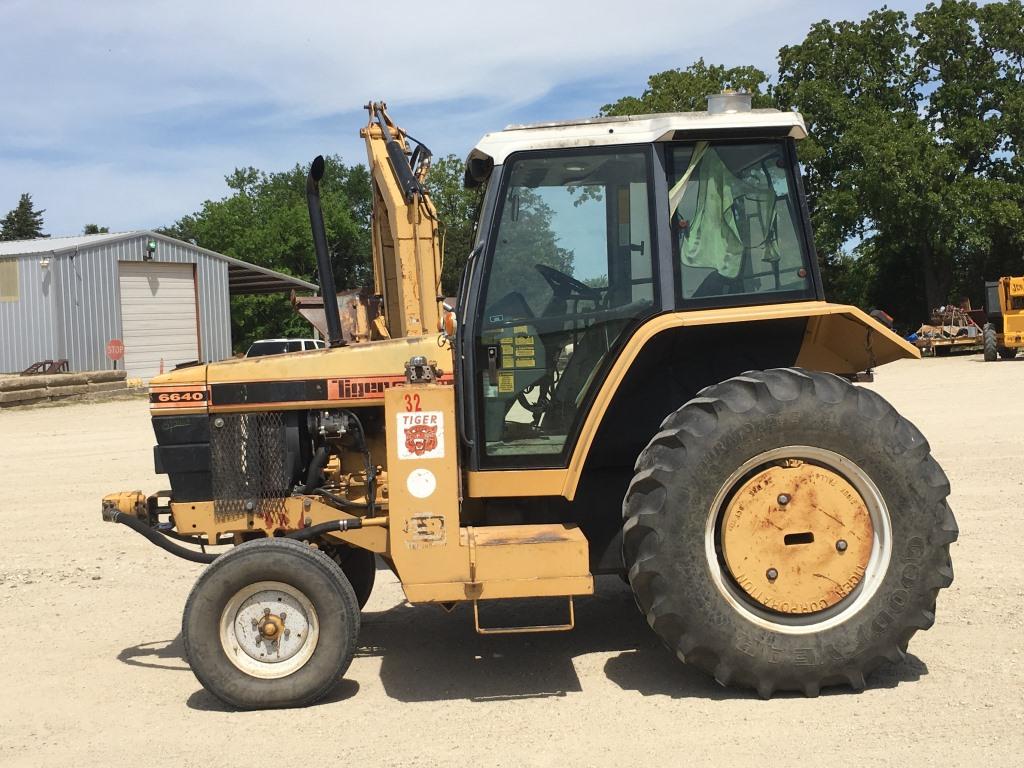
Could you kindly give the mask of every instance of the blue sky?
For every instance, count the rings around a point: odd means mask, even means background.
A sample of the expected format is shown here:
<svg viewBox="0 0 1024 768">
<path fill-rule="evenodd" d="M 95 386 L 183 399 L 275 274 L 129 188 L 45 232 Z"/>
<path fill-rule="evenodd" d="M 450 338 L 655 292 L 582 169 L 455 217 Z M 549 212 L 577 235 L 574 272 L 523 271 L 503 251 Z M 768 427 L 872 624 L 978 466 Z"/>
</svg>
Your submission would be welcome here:
<svg viewBox="0 0 1024 768">
<path fill-rule="evenodd" d="M 120 230 L 163 226 L 227 193 L 223 177 L 238 165 L 280 170 L 323 153 L 339 153 L 350 164 L 365 160 L 357 129 L 366 122 L 362 104 L 371 99 L 388 101 L 395 120 L 439 154 L 465 154 L 483 133 L 511 123 L 589 116 L 620 96 L 641 93 L 648 74 L 688 64 L 702 56 L 710 63 L 753 64 L 772 74 L 778 47 L 800 41 L 813 21 L 862 17 L 881 2 L 776 0 L 662 1 L 631 4 L 607 1 L 486 3 L 479 0 L 408 4 L 384 3 L 182 0 L 55 2 L 44 0 L 0 0 L 0 216 L 14 206 L 20 193 L 30 191 L 51 235 L 74 234 L 89 222 Z M 922 2 L 888 4 L 912 13 L 924 7 Z"/>
</svg>

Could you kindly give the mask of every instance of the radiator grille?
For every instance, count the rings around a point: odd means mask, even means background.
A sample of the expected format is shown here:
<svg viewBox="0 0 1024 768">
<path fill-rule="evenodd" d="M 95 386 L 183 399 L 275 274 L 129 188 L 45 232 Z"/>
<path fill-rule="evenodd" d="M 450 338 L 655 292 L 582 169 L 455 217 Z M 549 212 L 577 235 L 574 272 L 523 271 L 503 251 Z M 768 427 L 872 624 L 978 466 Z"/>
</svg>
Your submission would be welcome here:
<svg viewBox="0 0 1024 768">
<path fill-rule="evenodd" d="M 285 511 L 284 499 L 290 494 L 289 481 L 286 465 L 286 446 L 283 416 L 280 412 L 220 415 L 214 418 L 211 431 L 211 449 L 212 483 L 215 517 L 220 520 L 242 518 L 249 512 L 265 516 L 277 517 Z"/>
</svg>

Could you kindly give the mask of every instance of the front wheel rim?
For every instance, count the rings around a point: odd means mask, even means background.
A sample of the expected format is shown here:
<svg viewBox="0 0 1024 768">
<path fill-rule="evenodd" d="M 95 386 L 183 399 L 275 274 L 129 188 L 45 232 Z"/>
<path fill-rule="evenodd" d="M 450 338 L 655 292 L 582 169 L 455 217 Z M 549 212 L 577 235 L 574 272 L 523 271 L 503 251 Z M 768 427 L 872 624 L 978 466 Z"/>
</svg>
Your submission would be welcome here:
<svg viewBox="0 0 1024 768">
<path fill-rule="evenodd" d="M 759 627 L 787 634 L 811 634 L 839 625 L 860 611 L 872 600 L 883 580 L 891 559 L 892 528 L 889 510 L 877 486 L 859 465 L 842 455 L 819 447 L 797 445 L 777 448 L 758 454 L 742 464 L 723 483 L 710 508 L 705 529 L 705 553 L 712 580 L 717 590 L 737 612 Z M 853 511 L 861 501 L 868 517 L 846 529 L 870 539 L 870 546 L 858 546 L 855 534 L 828 544 L 837 547 L 833 564 L 849 573 L 864 572 L 855 585 L 848 579 L 831 594 L 823 588 L 808 601 L 806 590 L 791 601 L 786 598 L 786 573 L 783 566 L 758 569 L 756 585 L 744 572 L 737 581 L 739 554 L 727 551 L 731 534 L 734 550 L 743 533 L 722 533 L 727 512 L 735 526 L 738 492 L 749 494 L 755 503 L 761 501 L 751 489 L 763 495 L 763 489 L 755 482 L 762 476 L 772 477 L 772 468 L 783 466 L 792 468 L 805 465 L 832 488 L 850 488 L 856 495 L 856 499 L 838 504 Z M 788 531 L 781 525 L 777 536 L 800 545 L 802 535 L 813 542 L 813 531 Z M 835 525 L 830 521 L 851 515 L 824 515 L 832 508 L 818 510 L 831 528 L 818 526 L 818 532 L 834 534 Z M 753 555 L 743 552 L 744 563 L 764 566 L 757 556 L 765 552 L 754 547 Z M 790 489 L 780 486 L 777 498 L 787 503 Z M 820 567 L 822 583 L 837 574 Z M 765 584 L 776 585 L 776 577 L 779 589 L 766 589 Z M 800 573 L 798 561 L 791 572 Z"/>
<path fill-rule="evenodd" d="M 228 600 L 221 614 L 219 629 L 221 645 L 228 659 L 237 669 L 250 676 L 262 679 L 278 679 L 294 673 L 303 667 L 313 655 L 319 639 L 319 622 L 315 607 L 302 591 L 286 583 L 273 581 L 255 582 L 240 589 Z"/>
</svg>

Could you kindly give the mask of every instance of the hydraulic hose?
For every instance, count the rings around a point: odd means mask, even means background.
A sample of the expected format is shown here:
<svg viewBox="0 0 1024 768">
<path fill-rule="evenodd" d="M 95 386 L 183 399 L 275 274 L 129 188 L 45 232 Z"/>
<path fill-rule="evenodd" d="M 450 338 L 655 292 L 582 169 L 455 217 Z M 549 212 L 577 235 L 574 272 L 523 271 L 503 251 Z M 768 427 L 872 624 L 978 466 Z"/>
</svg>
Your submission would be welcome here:
<svg viewBox="0 0 1024 768">
<path fill-rule="evenodd" d="M 284 537 L 299 540 L 308 540 L 330 532 L 352 530 L 362 528 L 362 520 L 359 518 L 347 518 L 339 520 L 326 522 L 286 534 Z"/>
<path fill-rule="evenodd" d="M 330 454 L 330 446 L 324 445 L 317 449 L 316 453 L 310 463 L 305 485 L 300 490 L 300 494 L 308 494 L 316 490 L 322 484 L 322 472 L 328 461 Z"/>
<path fill-rule="evenodd" d="M 344 509 L 365 510 L 370 509 L 367 504 L 357 502 L 353 502 L 343 498 L 321 488 L 322 489 L 316 489 L 312 492 L 321 496 L 337 507 Z"/>
<path fill-rule="evenodd" d="M 137 518 L 119 511 L 115 511 L 104 515 L 108 521 L 125 525 L 146 538 L 152 543 L 170 553 L 189 561 L 204 564 L 212 563 L 219 555 L 210 553 L 197 552 L 174 543 L 164 535 Z"/>
</svg>

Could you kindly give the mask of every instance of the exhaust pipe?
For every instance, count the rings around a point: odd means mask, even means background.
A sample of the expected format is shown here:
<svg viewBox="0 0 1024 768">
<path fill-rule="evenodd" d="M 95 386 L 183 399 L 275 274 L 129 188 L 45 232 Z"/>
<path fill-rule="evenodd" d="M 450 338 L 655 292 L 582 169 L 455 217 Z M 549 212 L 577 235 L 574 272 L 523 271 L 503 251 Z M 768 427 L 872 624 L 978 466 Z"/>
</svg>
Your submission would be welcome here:
<svg viewBox="0 0 1024 768">
<path fill-rule="evenodd" d="M 333 347 L 346 345 L 342 333 L 336 289 L 331 262 L 327 247 L 325 228 L 319 194 L 319 181 L 324 177 L 325 163 L 323 156 L 318 155 L 313 161 L 307 178 L 306 191 L 307 201 L 317 262 L 317 266 L 328 334 L 328 346 Z"/>
</svg>

